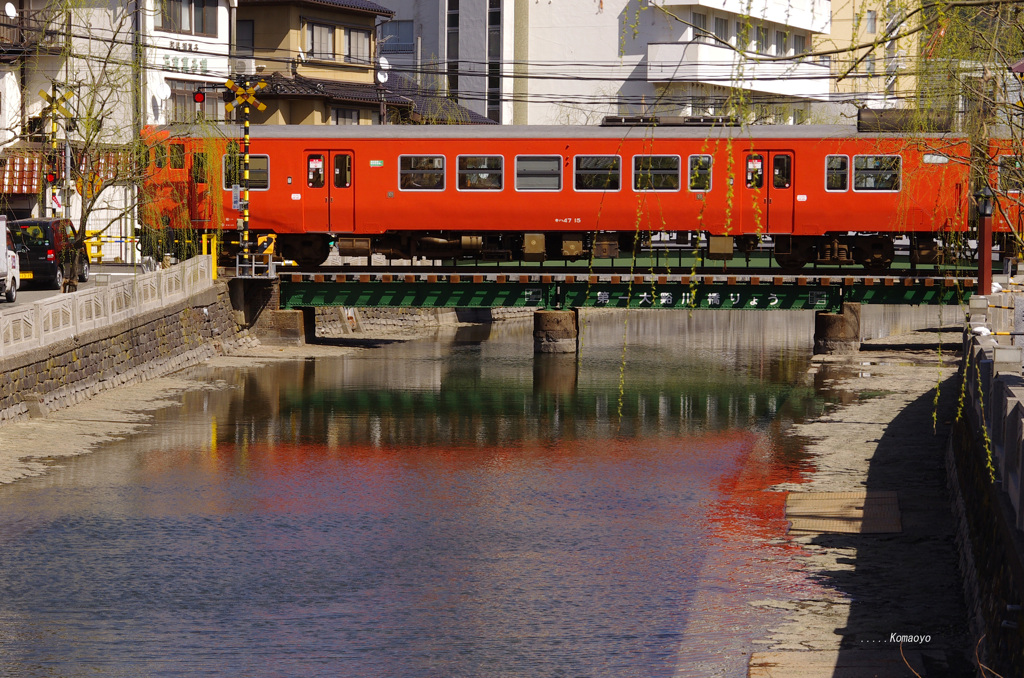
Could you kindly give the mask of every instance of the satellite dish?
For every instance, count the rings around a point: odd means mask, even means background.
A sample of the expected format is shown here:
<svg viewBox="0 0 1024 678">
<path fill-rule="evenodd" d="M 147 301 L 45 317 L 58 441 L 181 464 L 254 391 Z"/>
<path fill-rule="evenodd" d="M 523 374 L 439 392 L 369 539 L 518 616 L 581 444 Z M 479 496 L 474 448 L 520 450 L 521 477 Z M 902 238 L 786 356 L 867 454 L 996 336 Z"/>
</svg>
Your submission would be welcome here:
<svg viewBox="0 0 1024 678">
<path fill-rule="evenodd" d="M 8 18 L 16 18 L 18 14 L 17 9 L 12 2 L 6 2 L 4 9 L 6 14 Z"/>
<path fill-rule="evenodd" d="M 154 89 L 154 93 L 159 100 L 164 101 L 170 98 L 172 93 L 170 87 L 165 80 L 161 80 L 156 85 Z"/>
<path fill-rule="evenodd" d="M 387 82 L 389 75 L 387 72 L 390 68 L 390 64 L 386 57 L 380 56 L 378 64 L 378 69 L 376 75 L 377 81 L 382 84 Z"/>
</svg>

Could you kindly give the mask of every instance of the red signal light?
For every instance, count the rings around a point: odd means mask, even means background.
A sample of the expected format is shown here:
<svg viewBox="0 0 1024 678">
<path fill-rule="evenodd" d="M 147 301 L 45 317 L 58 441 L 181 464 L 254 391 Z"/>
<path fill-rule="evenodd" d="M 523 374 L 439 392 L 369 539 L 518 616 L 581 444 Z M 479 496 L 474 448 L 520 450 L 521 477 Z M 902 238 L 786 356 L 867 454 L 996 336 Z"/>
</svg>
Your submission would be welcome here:
<svg viewBox="0 0 1024 678">
<path fill-rule="evenodd" d="M 195 103 L 203 103 L 206 97 L 204 92 L 201 90 L 195 90 L 193 94 L 193 99 Z"/>
<path fill-rule="evenodd" d="M 57 180 L 57 173 L 50 171 L 48 171 L 45 176 L 46 182 L 50 184 L 55 184 Z"/>
</svg>

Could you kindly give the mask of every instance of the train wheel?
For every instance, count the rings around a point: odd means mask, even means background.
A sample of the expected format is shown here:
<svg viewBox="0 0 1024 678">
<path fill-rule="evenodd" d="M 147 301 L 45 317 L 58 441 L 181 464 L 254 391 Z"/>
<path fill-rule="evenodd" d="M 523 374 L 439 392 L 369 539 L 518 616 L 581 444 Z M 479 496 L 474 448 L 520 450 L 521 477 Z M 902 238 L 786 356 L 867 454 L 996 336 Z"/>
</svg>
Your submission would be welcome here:
<svg viewBox="0 0 1024 678">
<path fill-rule="evenodd" d="M 780 253 L 776 252 L 774 255 L 776 261 L 782 269 L 789 271 L 796 271 L 802 268 L 808 263 L 807 259 L 803 257 L 798 253 Z"/>
<path fill-rule="evenodd" d="M 861 264 L 868 272 L 877 273 L 884 271 L 890 267 L 895 257 L 895 248 L 892 239 L 886 235 L 858 237 L 855 242 L 853 255 L 856 263 Z"/>
<path fill-rule="evenodd" d="M 799 270 L 815 259 L 815 249 L 813 240 L 809 238 L 786 235 L 777 235 L 775 239 L 773 254 L 776 261 L 784 270 L 791 271 Z"/>
<path fill-rule="evenodd" d="M 302 268 L 316 268 L 323 264 L 327 259 L 330 253 L 330 245 L 327 237 L 315 235 L 305 235 L 303 236 L 278 236 L 277 244 L 280 248 L 279 253 L 285 260 L 293 260 Z"/>
</svg>

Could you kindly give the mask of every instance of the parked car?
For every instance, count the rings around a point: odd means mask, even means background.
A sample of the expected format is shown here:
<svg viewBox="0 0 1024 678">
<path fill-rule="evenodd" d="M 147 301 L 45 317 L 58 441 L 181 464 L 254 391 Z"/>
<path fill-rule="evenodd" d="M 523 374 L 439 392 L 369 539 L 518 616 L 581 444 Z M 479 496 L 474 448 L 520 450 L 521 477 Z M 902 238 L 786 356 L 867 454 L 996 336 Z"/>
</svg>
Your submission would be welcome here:
<svg viewBox="0 0 1024 678">
<path fill-rule="evenodd" d="M 20 247 L 16 242 L 11 230 L 4 219 L 0 216 L 0 292 L 8 303 L 13 303 L 16 299 L 17 292 L 20 286 L 20 264 L 18 251 Z"/>
<path fill-rule="evenodd" d="M 79 264 L 78 279 L 82 283 L 88 280 L 90 272 L 88 254 L 84 251 L 75 251 L 72 245 L 74 232 L 70 220 L 59 218 L 15 220 L 9 223 L 11 229 L 19 233 L 23 247 L 20 252 L 21 280 L 28 280 L 35 284 L 60 289 L 64 281 L 64 270 L 63 265 L 69 262 L 71 256 L 77 256 Z"/>
</svg>

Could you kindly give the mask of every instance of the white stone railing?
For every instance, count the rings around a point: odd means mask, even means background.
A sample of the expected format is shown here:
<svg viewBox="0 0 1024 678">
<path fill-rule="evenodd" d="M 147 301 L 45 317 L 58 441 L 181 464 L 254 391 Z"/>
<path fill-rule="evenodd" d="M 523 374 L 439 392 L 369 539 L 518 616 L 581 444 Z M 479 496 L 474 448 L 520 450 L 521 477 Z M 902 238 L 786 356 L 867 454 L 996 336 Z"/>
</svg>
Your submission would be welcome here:
<svg viewBox="0 0 1024 678">
<path fill-rule="evenodd" d="M 69 294 L 62 294 L 36 302 L 30 306 L 0 311 L 0 357 L 5 357 L 122 321 L 134 315 L 176 303 L 213 286 L 212 271 L 213 262 L 210 256 L 197 256 L 168 268 L 138 275 L 126 280 Z"/>
</svg>

